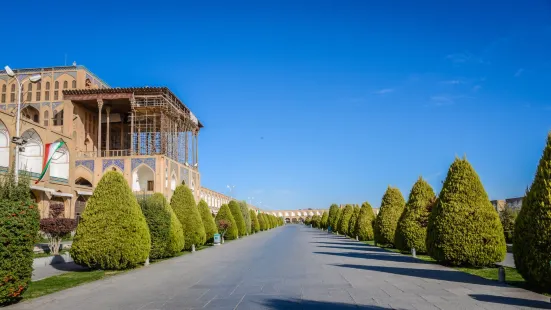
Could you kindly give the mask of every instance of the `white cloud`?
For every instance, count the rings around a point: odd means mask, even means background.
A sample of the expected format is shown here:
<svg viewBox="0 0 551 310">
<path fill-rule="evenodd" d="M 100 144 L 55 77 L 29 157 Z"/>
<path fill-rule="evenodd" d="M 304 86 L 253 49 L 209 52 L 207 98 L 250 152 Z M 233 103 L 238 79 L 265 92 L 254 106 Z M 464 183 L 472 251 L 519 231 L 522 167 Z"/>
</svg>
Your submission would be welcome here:
<svg viewBox="0 0 551 310">
<path fill-rule="evenodd" d="M 373 94 L 382 95 L 394 92 L 394 89 L 390 88 L 385 88 L 383 89 L 378 90 L 374 92 L 373 93 Z"/>
</svg>

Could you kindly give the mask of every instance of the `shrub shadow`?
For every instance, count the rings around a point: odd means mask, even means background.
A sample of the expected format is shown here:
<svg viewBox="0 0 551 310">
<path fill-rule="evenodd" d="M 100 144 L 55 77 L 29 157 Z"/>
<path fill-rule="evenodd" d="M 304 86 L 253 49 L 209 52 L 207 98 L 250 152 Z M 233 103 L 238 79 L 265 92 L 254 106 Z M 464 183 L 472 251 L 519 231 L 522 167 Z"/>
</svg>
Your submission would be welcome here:
<svg viewBox="0 0 551 310">
<path fill-rule="evenodd" d="M 503 287 L 507 287 L 507 285 L 495 281 L 489 280 L 473 275 L 468 274 L 463 272 L 450 269 L 451 270 L 423 269 L 418 269 L 397 267 L 377 266 L 360 265 L 352 264 L 332 264 L 335 266 L 349 268 L 379 272 L 405 276 L 418 277 L 418 278 L 429 279 L 462 283 L 484 285 Z M 438 266 L 438 265 L 427 263 L 434 266 Z"/>
<path fill-rule="evenodd" d="M 388 308 L 372 305 L 374 306 L 363 306 L 361 305 L 321 301 L 304 300 L 294 299 L 283 299 L 271 298 L 264 301 L 262 301 L 262 307 L 269 309 L 292 309 L 292 310 L 296 309 L 321 310 L 325 309 L 330 310 L 346 310 L 350 309 L 375 310 L 379 310 L 392 309 Z M 240 310 L 240 307 L 236 308 Z"/>
<path fill-rule="evenodd" d="M 342 253 L 328 252 L 312 252 L 315 254 L 321 254 L 339 256 L 341 257 L 360 258 L 376 260 L 397 262 L 404 263 L 411 263 L 428 264 L 430 263 L 415 258 L 403 255 L 390 252 L 386 254 L 373 253 L 347 252 Z"/>
<path fill-rule="evenodd" d="M 68 262 L 70 263 L 64 263 L 49 265 L 53 268 L 57 270 L 64 271 L 69 271 L 80 272 L 92 270 L 90 268 L 83 266 L 77 265 L 77 264 L 73 262 Z"/>
<path fill-rule="evenodd" d="M 354 250 L 370 252 L 387 253 L 391 253 L 393 252 L 384 249 L 367 245 L 363 246 L 362 245 L 354 246 L 346 246 L 348 245 L 342 246 L 325 246 L 321 245 L 316 247 L 333 249 Z"/>
<path fill-rule="evenodd" d="M 515 306 L 528 307 L 542 309 L 551 309 L 551 304 L 547 301 L 536 300 L 519 298 L 511 297 L 500 296 L 480 294 L 471 294 L 470 297 L 478 301 L 508 305 Z"/>
</svg>

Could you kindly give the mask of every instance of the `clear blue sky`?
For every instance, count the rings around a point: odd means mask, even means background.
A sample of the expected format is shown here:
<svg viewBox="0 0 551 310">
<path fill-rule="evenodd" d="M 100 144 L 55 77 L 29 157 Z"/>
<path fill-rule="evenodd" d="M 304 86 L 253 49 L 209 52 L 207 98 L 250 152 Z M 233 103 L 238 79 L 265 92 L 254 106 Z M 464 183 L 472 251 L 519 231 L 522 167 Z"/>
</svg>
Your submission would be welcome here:
<svg viewBox="0 0 551 310">
<path fill-rule="evenodd" d="M 423 176 L 439 191 L 453 157 L 466 155 L 478 172 L 491 199 L 521 196 L 531 181 L 548 132 L 551 128 L 551 5 L 549 1 L 505 1 L 454 1 L 252 1 L 109 1 L 88 1 L 7 1 L 2 7 L 4 16 L 12 15 L 12 23 L 4 22 L 0 60 L 14 68 L 63 65 L 66 58 L 86 66 L 113 86 L 168 86 L 190 107 L 205 125 L 200 137 L 200 165 L 203 186 L 225 193 L 227 184 L 235 185 L 235 194 L 241 199 L 252 196 L 268 209 L 328 207 L 332 203 L 360 203 L 367 200 L 377 207 L 388 184 L 401 188 L 405 197 L 419 175 Z"/>
</svg>

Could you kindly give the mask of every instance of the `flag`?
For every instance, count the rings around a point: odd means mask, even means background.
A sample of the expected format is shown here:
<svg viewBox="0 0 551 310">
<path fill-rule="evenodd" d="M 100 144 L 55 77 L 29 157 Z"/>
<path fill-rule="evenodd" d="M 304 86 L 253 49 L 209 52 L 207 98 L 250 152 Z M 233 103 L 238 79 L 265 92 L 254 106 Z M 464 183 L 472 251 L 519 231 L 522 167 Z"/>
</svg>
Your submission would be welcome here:
<svg viewBox="0 0 551 310">
<path fill-rule="evenodd" d="M 51 143 L 45 145 L 45 149 L 43 161 L 43 170 L 40 175 L 38 179 L 35 183 L 36 184 L 42 180 L 48 169 L 51 161 L 53 157 L 57 150 L 61 148 L 65 143 L 64 141 L 59 141 Z"/>
</svg>

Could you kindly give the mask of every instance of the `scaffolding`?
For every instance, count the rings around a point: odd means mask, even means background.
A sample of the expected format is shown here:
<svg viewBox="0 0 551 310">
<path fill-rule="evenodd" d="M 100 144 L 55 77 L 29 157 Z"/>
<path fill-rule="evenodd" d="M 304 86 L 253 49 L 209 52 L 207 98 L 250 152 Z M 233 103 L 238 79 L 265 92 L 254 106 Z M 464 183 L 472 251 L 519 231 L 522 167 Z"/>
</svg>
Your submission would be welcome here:
<svg viewBox="0 0 551 310">
<path fill-rule="evenodd" d="M 189 163 L 193 165 L 197 163 L 197 140 L 200 126 L 196 117 L 170 92 L 162 90 L 158 92 L 149 92 L 142 94 L 135 92 L 134 97 L 131 101 L 130 123 L 131 131 L 131 154 L 136 155 L 164 155 L 174 160 L 183 164 Z"/>
</svg>

